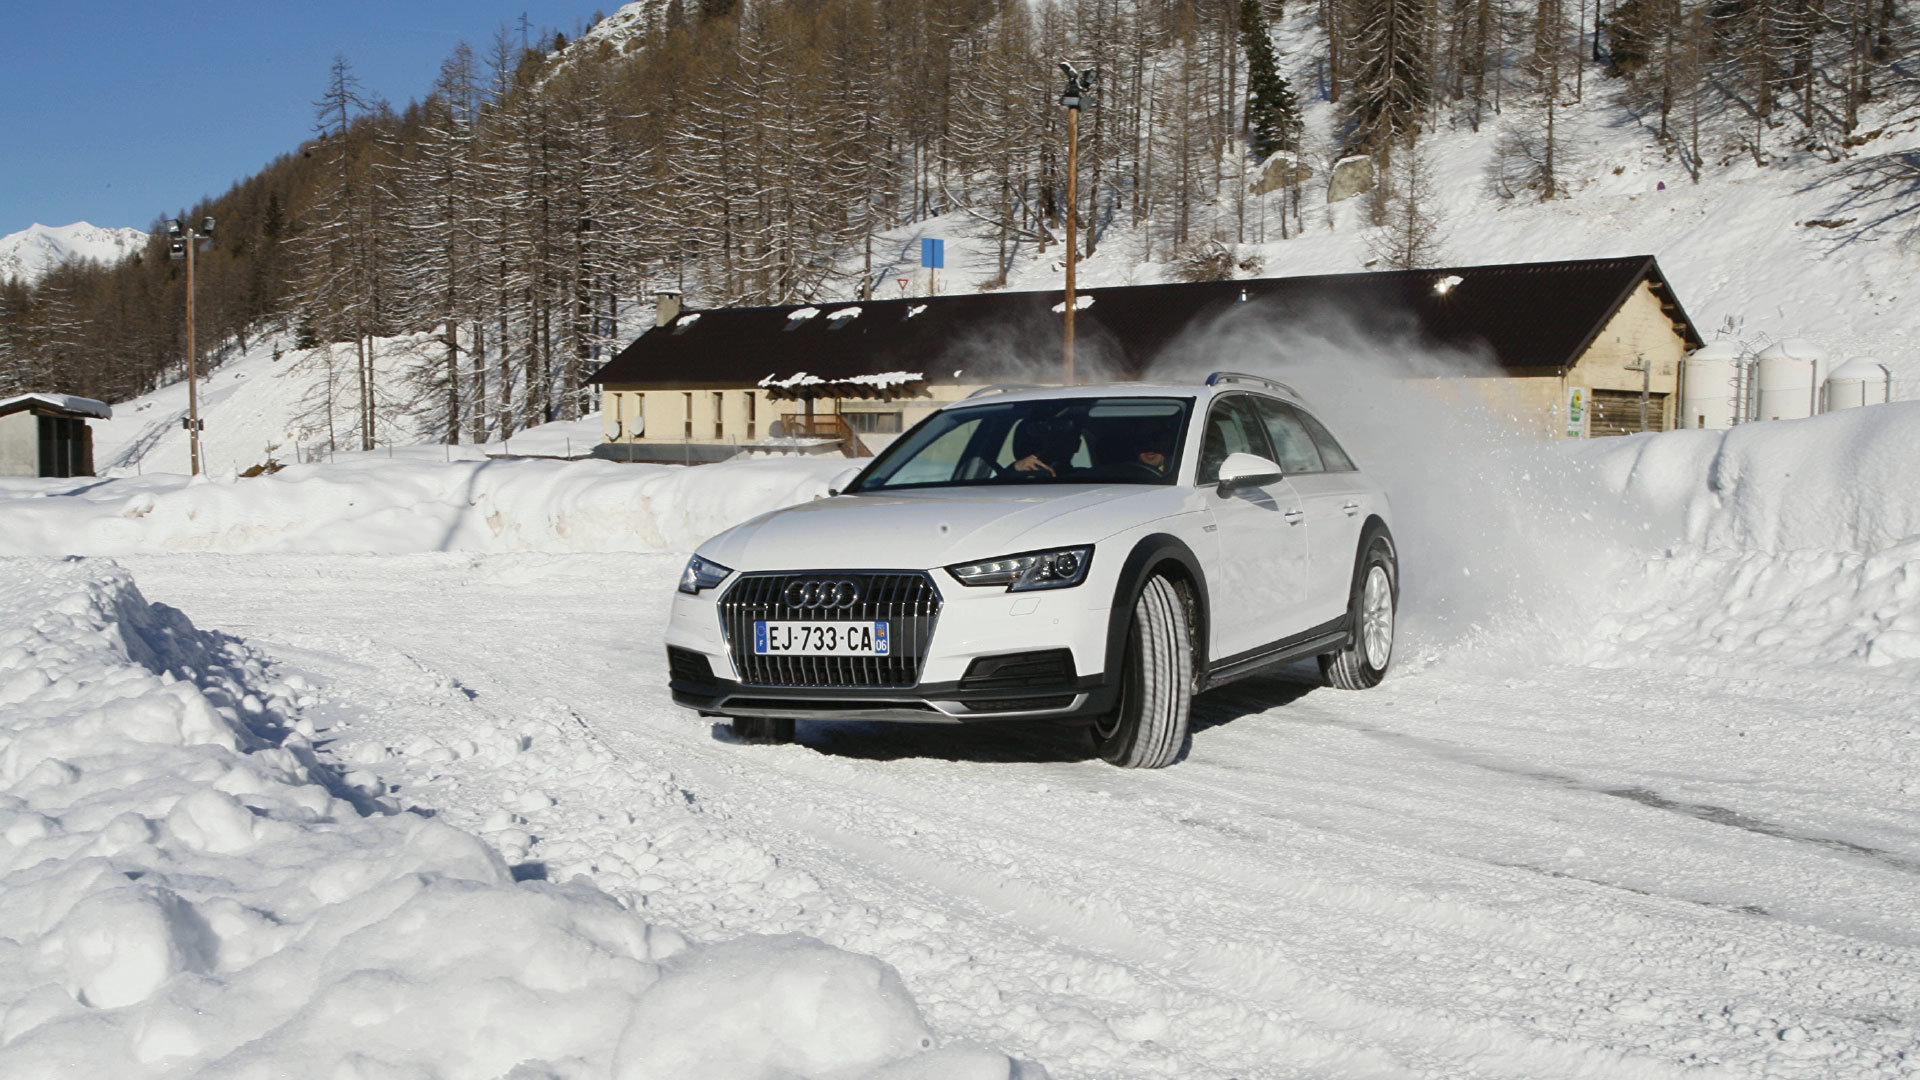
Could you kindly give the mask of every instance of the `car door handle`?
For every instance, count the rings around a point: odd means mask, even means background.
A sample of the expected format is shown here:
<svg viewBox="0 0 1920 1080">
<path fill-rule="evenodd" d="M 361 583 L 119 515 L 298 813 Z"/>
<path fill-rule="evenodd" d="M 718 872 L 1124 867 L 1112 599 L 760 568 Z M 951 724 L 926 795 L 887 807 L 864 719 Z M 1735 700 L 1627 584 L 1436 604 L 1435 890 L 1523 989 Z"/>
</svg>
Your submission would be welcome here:
<svg viewBox="0 0 1920 1080">
<path fill-rule="evenodd" d="M 1304 516 L 1304 511 L 1297 509 L 1290 509 L 1283 514 L 1290 524 L 1297 524 Z"/>
<path fill-rule="evenodd" d="M 1343 509 L 1348 516 L 1352 516 L 1356 514 L 1360 508 L 1360 504 L 1354 502 L 1344 504 Z"/>
</svg>

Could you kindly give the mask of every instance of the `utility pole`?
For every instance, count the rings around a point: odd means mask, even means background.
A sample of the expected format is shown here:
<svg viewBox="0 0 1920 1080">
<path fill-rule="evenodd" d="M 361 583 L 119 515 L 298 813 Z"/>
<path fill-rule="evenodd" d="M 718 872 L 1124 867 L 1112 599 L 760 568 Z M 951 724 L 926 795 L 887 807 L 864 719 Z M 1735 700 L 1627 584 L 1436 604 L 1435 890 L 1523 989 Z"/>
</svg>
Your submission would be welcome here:
<svg viewBox="0 0 1920 1080">
<path fill-rule="evenodd" d="M 188 369 L 189 412 L 184 424 L 189 433 L 191 475 L 201 474 L 200 432 L 205 428 L 197 413 L 197 358 L 195 336 L 195 252 L 211 247 L 216 219 L 206 216 L 197 230 L 178 219 L 169 219 L 167 228 L 170 239 L 169 259 L 186 261 L 187 271 L 186 306 L 186 345 Z"/>
<path fill-rule="evenodd" d="M 1091 91 L 1096 75 L 1095 69 L 1080 71 L 1069 62 L 1063 61 L 1058 64 L 1066 76 L 1066 84 L 1060 103 L 1068 109 L 1066 182 L 1065 271 L 1063 340 L 1064 382 L 1071 386 L 1075 381 L 1075 352 L 1074 329 L 1076 305 L 1075 290 L 1075 275 L 1077 259 L 1076 230 L 1077 196 L 1077 135 L 1079 114 L 1084 94 Z"/>
</svg>

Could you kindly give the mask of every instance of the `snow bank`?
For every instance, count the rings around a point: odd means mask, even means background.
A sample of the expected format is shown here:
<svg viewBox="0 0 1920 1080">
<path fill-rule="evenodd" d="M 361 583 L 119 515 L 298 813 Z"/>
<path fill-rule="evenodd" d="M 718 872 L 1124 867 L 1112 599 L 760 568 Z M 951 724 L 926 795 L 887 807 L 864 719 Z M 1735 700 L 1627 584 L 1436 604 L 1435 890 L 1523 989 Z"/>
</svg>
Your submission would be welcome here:
<svg viewBox="0 0 1920 1080">
<path fill-rule="evenodd" d="M 999 1055 L 939 1049 L 897 974 L 880 962 L 800 937 L 752 938 L 699 948 L 671 929 L 647 924 L 592 885 L 518 881 L 484 842 L 429 818 L 377 806 L 364 815 L 329 778 L 296 728 L 301 690 L 274 680 L 251 652 L 197 630 L 175 610 L 147 604 L 127 574 L 109 564 L 0 561 L 0 955 L 0 1076 L 78 1076 L 570 1078 L 960 1077 L 1037 1075 Z"/>
<path fill-rule="evenodd" d="M 1894 403 L 1804 419 L 1743 425 L 1727 432 L 1687 431 L 1600 441 L 1577 448 L 1573 455 L 1629 506 L 1648 514 L 1672 540 L 1625 577 L 1587 643 L 1586 659 L 1596 663 L 1655 662 L 1697 671 L 1713 669 L 1730 657 L 1749 664 L 1858 663 L 1904 677 L 1920 674 L 1920 403 Z"/>
<path fill-rule="evenodd" d="M 1807 419 L 1746 424 L 1727 431 L 1687 431 L 1591 442 L 1580 449 L 1579 458 L 1601 475 L 1610 488 L 1636 499 L 1679 524 L 1688 543 L 1712 549 L 1765 551 L 1815 550 L 1872 553 L 1920 536 L 1920 402 L 1905 402 L 1833 413 Z"/>
<path fill-rule="evenodd" d="M 689 549 L 710 536 L 757 514 L 825 494 L 829 480 L 849 465 L 844 458 L 773 458 L 688 468 L 593 461 L 502 460 L 446 463 L 369 458 L 295 467 L 259 477 L 190 480 L 176 475 L 102 480 L 0 480 L 0 555 L 110 555 L 179 551 L 400 554 L 430 551 L 626 551 Z"/>
</svg>

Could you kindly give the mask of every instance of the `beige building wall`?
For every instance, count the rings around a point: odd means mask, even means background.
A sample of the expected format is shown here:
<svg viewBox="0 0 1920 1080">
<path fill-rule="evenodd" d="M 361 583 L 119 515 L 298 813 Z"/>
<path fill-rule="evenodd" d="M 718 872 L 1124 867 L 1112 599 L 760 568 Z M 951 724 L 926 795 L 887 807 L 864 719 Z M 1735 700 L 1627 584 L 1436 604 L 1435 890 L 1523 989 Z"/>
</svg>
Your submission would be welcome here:
<svg viewBox="0 0 1920 1080">
<path fill-rule="evenodd" d="M 1639 392 L 1644 388 L 1651 393 L 1664 395 L 1662 428 L 1670 430 L 1674 426 L 1679 374 L 1687 347 L 1646 280 L 1642 282 L 1601 332 L 1563 382 L 1565 386 L 1585 386 L 1593 389 Z M 1638 369 L 1644 363 L 1647 369 L 1645 373 Z"/>
<path fill-rule="evenodd" d="M 772 423 L 786 414 L 804 414 L 804 402 L 774 399 L 763 389 L 634 390 L 607 388 L 602 393 L 603 438 L 612 443 L 657 443 L 742 444 L 772 437 Z M 817 400 L 814 410 L 816 416 L 860 412 L 901 412 L 903 431 L 949 402 L 963 399 L 979 388 L 971 385 L 938 385 L 930 387 L 928 396 L 887 401 L 872 399 Z M 637 436 L 635 419 L 645 421 Z"/>
<path fill-rule="evenodd" d="M 1661 399 L 1665 429 L 1674 427 L 1679 373 L 1687 348 L 1648 282 L 1643 281 L 1564 376 L 1554 371 L 1487 377 L 1433 379 L 1435 391 L 1454 401 L 1469 393 L 1516 429 L 1550 438 L 1564 437 L 1567 389 L 1571 387 L 1639 393 L 1644 388 Z M 1645 375 L 1638 369 L 1644 360 L 1649 369 Z"/>
</svg>

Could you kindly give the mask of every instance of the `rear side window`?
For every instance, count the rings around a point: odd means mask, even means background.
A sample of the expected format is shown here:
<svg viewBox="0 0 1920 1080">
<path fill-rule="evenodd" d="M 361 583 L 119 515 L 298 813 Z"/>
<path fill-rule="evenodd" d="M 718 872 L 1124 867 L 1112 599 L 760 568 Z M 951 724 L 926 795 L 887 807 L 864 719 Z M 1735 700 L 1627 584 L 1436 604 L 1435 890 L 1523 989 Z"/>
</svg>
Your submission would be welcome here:
<svg viewBox="0 0 1920 1080">
<path fill-rule="evenodd" d="M 1287 404 L 1273 399 L 1259 398 L 1258 408 L 1275 451 L 1276 459 L 1286 474 L 1306 474 L 1326 471 L 1321 454 L 1300 413 Z"/>
<path fill-rule="evenodd" d="M 1270 450 L 1260 421 L 1247 395 L 1234 395 L 1215 400 L 1208 417 L 1196 479 L 1199 484 L 1218 483 L 1220 469 L 1226 458 L 1232 453 L 1248 453 L 1264 457 L 1270 456 Z"/>
<path fill-rule="evenodd" d="M 1319 450 L 1327 471 L 1334 472 L 1357 471 L 1357 466 L 1324 425 L 1304 410 L 1293 410 L 1311 434 L 1313 441 Z"/>
</svg>

